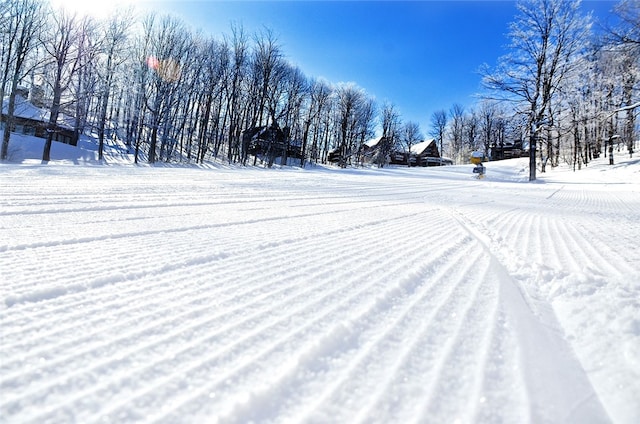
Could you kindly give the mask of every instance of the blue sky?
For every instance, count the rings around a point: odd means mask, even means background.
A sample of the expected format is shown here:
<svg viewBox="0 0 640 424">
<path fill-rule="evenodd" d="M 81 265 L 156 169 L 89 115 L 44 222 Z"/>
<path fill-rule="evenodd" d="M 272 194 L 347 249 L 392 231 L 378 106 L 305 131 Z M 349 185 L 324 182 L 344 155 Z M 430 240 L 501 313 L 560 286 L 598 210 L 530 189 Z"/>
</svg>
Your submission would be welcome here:
<svg viewBox="0 0 640 424">
<path fill-rule="evenodd" d="M 478 69 L 484 63 L 493 66 L 506 51 L 508 26 L 516 14 L 515 1 L 263 1 L 165 0 L 161 2 L 151 1 L 156 10 L 180 17 L 193 28 L 215 36 L 229 35 L 232 23 L 241 24 L 247 33 L 252 34 L 264 28 L 271 29 L 279 41 L 288 60 L 299 67 L 308 77 L 323 77 L 332 83 L 355 82 L 382 104 L 385 100 L 395 105 L 403 120 L 417 122 L 424 134 L 428 133 L 432 113 L 438 110 L 449 110 L 456 103 L 468 108 L 474 104 L 481 89 Z M 584 10 L 594 10 L 596 16 L 606 19 L 607 12 L 615 5 L 614 1 L 602 0 L 583 3 Z"/>
</svg>

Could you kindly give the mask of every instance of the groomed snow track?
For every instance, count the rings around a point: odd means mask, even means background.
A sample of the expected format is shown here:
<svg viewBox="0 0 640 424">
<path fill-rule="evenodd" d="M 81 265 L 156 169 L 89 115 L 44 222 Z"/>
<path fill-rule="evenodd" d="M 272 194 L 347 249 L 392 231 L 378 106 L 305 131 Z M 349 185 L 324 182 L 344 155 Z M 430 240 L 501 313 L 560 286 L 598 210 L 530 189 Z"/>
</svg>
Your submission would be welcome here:
<svg viewBox="0 0 640 424">
<path fill-rule="evenodd" d="M 239 171 L 117 167 L 17 167 L 0 168 L 3 191 L 0 201 L 1 338 L 0 353 L 0 421 L 13 423 L 124 422 L 166 423 L 221 422 L 397 423 L 482 422 L 493 423 L 624 422 L 639 410 L 631 406 L 619 420 L 610 406 L 625 400 L 595 383 L 570 336 L 548 300 L 551 284 L 596 274 L 608 282 L 624 284 L 640 270 L 637 260 L 620 258 L 619 247 L 638 243 L 617 225 L 603 224 L 613 213 L 638 235 L 638 193 L 615 189 L 596 193 L 558 184 L 527 184 L 435 177 L 427 171 Z M 585 237 L 585 228 L 604 225 L 607 234 L 598 239 L 598 249 Z M 623 239 L 607 246 L 610 235 Z M 627 395 L 632 403 L 637 384 Z"/>
</svg>

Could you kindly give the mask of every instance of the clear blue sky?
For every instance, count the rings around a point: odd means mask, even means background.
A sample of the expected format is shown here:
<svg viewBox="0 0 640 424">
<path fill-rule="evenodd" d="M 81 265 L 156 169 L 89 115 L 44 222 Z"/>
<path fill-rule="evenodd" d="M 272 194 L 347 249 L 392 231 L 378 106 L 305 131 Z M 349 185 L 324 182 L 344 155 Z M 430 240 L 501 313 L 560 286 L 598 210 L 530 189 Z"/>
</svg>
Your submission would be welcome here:
<svg viewBox="0 0 640 424">
<path fill-rule="evenodd" d="M 193 28 L 215 36 L 229 34 L 232 23 L 241 24 L 249 35 L 268 27 L 274 32 L 288 60 L 299 67 L 308 77 L 323 77 L 332 83 L 355 82 L 382 104 L 385 100 L 395 105 L 404 121 L 410 120 L 419 123 L 424 136 L 428 134 L 431 116 L 437 110 L 449 110 L 456 102 L 468 108 L 474 104 L 481 89 L 478 68 L 484 63 L 494 66 L 498 58 L 506 53 L 508 26 L 516 14 L 515 2 L 511 1 L 263 1 L 166 0 L 151 2 L 156 10 L 180 17 Z M 584 10 L 595 10 L 595 16 L 605 19 L 608 11 L 617 3 L 609 0 L 583 2 Z"/>
</svg>

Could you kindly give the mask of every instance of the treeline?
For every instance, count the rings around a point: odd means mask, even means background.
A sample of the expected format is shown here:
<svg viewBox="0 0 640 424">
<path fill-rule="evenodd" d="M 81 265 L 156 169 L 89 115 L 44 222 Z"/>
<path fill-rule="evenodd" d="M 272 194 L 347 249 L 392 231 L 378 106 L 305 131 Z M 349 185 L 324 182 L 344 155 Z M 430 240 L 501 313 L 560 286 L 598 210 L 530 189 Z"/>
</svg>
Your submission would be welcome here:
<svg viewBox="0 0 640 424">
<path fill-rule="evenodd" d="M 273 142 L 285 145 L 284 158 L 290 151 L 301 163 L 326 161 L 330 150 L 337 150 L 346 158 L 374 133 L 376 122 L 376 105 L 372 97 L 355 84 L 333 84 L 323 80 L 310 78 L 285 59 L 281 46 L 269 29 L 250 35 L 240 27 L 232 27 L 228 36 L 216 39 L 191 30 L 176 17 L 151 14 L 137 20 L 132 13 L 120 13 L 101 23 L 89 17 L 72 16 L 62 10 L 52 13 L 41 0 L 15 0 L 1 3 L 2 73 L 1 96 L 8 94 L 15 104 L 15 94 L 21 85 L 28 85 L 46 100 L 51 112 L 50 124 L 54 125 L 60 112 L 75 116 L 77 133 L 94 132 L 99 140 L 99 154 L 101 159 L 105 140 L 117 137 L 126 142 L 135 154 L 135 160 L 194 162 L 216 159 L 243 164 L 266 156 L 269 146 L 252 144 L 244 135 L 257 133 L 256 128 L 268 128 L 286 136 Z M 2 158 L 6 158 L 9 132 L 5 126 Z M 50 135 L 42 159 L 49 160 Z"/>
<path fill-rule="evenodd" d="M 551 166 L 567 163 L 578 169 L 596 157 L 622 153 L 632 155 L 638 140 L 638 112 L 640 108 L 640 0 L 624 0 L 613 8 L 616 23 L 611 26 L 602 21 L 596 21 L 582 9 L 580 1 L 550 0 L 524 0 L 517 3 L 518 14 L 510 25 L 508 54 L 500 58 L 495 68 L 484 67 L 482 71 L 485 90 L 483 101 L 467 112 L 460 105 L 433 113 L 431 133 L 458 162 L 474 150 L 484 151 L 487 158 L 514 146 L 526 149 L 530 159 L 530 179 L 535 181 L 537 168 L 544 170 L 547 163 Z"/>
<path fill-rule="evenodd" d="M 385 141 L 376 160 L 382 166 L 391 150 L 406 150 L 423 138 L 415 122 L 404 122 L 392 104 L 378 105 L 366 91 L 354 84 L 334 83 L 309 77 L 288 61 L 274 34 L 268 30 L 250 34 L 235 26 L 221 40 L 196 32 L 174 17 L 150 14 L 138 19 L 131 10 L 102 21 L 51 10 L 43 0 L 0 1 L 0 98 L 8 97 L 8 125 L 4 126 L 1 158 L 7 159 L 11 121 L 19 86 L 29 86 L 50 108 L 49 125 L 53 128 L 61 112 L 75 117 L 76 134 L 93 133 L 98 137 L 100 159 L 107 140 L 119 138 L 129 146 L 137 161 L 198 162 L 218 160 L 244 164 L 265 160 L 270 166 L 275 157 L 295 157 L 300 165 L 336 158 L 343 164 L 357 164 L 361 145 L 381 127 Z M 623 1 L 616 8 L 621 23 L 596 40 L 591 33 L 591 19 L 580 12 L 577 1 L 537 0 L 519 2 L 519 14 L 511 26 L 512 53 L 501 59 L 497 68 L 483 72 L 487 91 L 482 101 L 468 111 L 458 104 L 433 114 L 429 132 L 438 142 L 441 153 L 463 162 L 471 150 L 483 150 L 488 157 L 492 149 L 516 142 L 538 148 L 539 157 L 548 158 L 553 166 L 563 161 L 581 165 L 603 150 L 605 141 L 632 148 L 636 138 L 640 40 L 638 1 Z M 270 143 L 255 144 L 255 134 L 271 134 Z M 50 160 L 51 130 L 43 151 L 43 160 Z"/>
</svg>

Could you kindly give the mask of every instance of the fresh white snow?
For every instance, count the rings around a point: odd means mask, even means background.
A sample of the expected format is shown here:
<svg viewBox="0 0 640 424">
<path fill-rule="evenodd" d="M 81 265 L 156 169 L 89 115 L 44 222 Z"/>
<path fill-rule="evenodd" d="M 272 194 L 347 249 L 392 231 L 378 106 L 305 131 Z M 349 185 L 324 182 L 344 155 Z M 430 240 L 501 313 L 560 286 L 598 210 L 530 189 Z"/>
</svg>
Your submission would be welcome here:
<svg viewBox="0 0 640 424">
<path fill-rule="evenodd" d="M 640 160 L 617 156 L 613 167 L 603 157 L 576 173 L 565 167 L 541 174 L 538 182 L 528 183 L 527 159 L 487 163 L 487 178 L 476 180 L 471 165 L 424 169 L 284 169 L 141 166 L 126 164 L 130 157 L 112 147 L 105 164 L 99 164 L 89 143 L 78 149 L 54 143 L 51 164 L 40 165 L 41 143 L 19 136 L 12 138 L 13 163 L 0 163 L 0 421 L 14 423 L 129 422 L 162 423 L 332 422 L 429 423 L 639 423 L 640 411 Z"/>
</svg>

